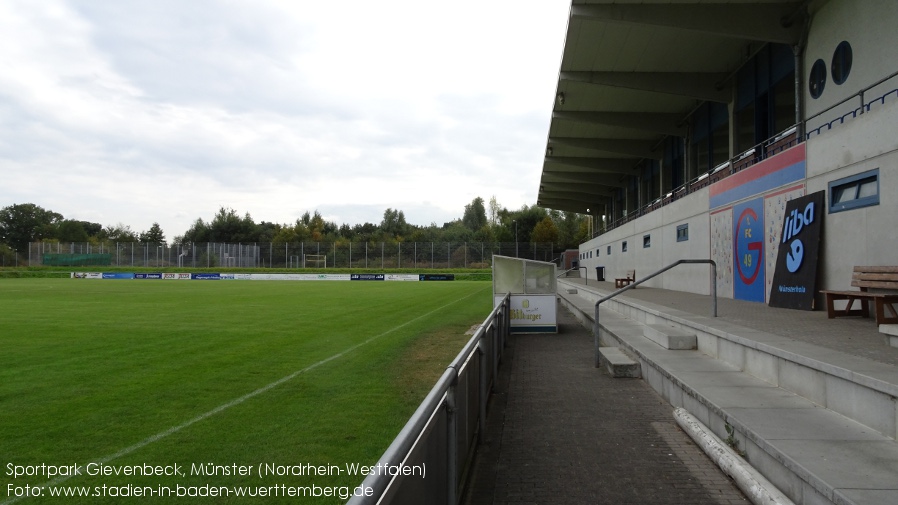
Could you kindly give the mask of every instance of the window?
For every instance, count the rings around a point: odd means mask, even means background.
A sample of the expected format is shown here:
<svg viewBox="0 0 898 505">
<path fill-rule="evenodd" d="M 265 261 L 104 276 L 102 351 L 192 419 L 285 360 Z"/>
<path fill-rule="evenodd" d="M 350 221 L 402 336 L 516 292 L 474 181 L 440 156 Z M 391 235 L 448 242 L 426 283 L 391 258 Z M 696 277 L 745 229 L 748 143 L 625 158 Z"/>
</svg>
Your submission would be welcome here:
<svg viewBox="0 0 898 505">
<path fill-rule="evenodd" d="M 676 234 L 677 242 L 688 241 L 689 236 L 689 232 L 688 223 L 686 224 L 678 225 L 676 229 Z"/>
<path fill-rule="evenodd" d="M 816 99 L 820 97 L 825 86 L 826 80 L 826 64 L 822 59 L 818 59 L 812 66 L 808 81 L 809 91 L 812 98 Z"/>
<path fill-rule="evenodd" d="M 842 41 L 837 47 L 833 55 L 831 67 L 832 78 L 835 84 L 840 85 L 846 81 L 851 69 L 852 61 L 852 50 L 850 44 L 846 41 Z"/>
<path fill-rule="evenodd" d="M 611 245 L 608 245 L 607 248 L 606 254 L 609 255 L 611 255 Z"/>
<path fill-rule="evenodd" d="M 648 249 L 651 245 L 651 235 L 644 235 L 643 238 L 643 247 Z"/>
<path fill-rule="evenodd" d="M 829 183 L 829 193 L 830 199 L 829 212 L 832 213 L 879 204 L 879 169 L 873 170 L 838 180 Z"/>
<path fill-rule="evenodd" d="M 622 252 L 627 252 L 628 248 L 628 244 L 627 241 L 623 241 L 621 247 Z"/>
<path fill-rule="evenodd" d="M 597 248 L 595 252 L 597 258 L 598 257 L 600 256 L 600 248 Z"/>
</svg>

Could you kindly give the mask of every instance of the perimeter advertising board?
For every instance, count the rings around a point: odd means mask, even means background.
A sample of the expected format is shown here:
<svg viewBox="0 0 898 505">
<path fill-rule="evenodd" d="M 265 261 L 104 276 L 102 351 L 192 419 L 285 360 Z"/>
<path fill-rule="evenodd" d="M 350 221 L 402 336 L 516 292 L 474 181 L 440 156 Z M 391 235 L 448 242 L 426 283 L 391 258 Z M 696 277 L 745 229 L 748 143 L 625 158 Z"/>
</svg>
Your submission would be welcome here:
<svg viewBox="0 0 898 505">
<path fill-rule="evenodd" d="M 510 333 L 557 333 L 556 300 L 556 265 L 552 263 L 493 255 L 493 288 L 494 306 L 499 305 L 507 293 L 510 297 Z"/>
<path fill-rule="evenodd" d="M 511 294 L 510 299 L 510 329 L 512 333 L 557 333 L 556 306 L 556 296 L 544 294 Z M 497 296 L 494 301 L 494 306 L 499 304 L 503 297 Z"/>
</svg>

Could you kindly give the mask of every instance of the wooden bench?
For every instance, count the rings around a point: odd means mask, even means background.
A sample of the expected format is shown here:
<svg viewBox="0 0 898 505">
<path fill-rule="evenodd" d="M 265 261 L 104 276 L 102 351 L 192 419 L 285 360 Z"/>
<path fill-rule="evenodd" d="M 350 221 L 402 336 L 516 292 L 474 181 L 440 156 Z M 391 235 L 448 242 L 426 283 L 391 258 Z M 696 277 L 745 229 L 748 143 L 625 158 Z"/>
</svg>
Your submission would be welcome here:
<svg viewBox="0 0 898 505">
<path fill-rule="evenodd" d="M 626 277 L 622 278 L 615 278 L 615 288 L 621 288 L 635 282 L 635 270 L 627 270 Z"/>
<path fill-rule="evenodd" d="M 876 324 L 898 324 L 898 313 L 895 306 L 898 301 L 898 292 L 870 291 L 868 289 L 891 290 L 898 290 L 898 266 L 855 266 L 853 271 L 851 285 L 860 289 L 857 291 L 847 291 L 825 290 L 820 291 L 826 296 L 827 315 L 830 319 L 843 316 L 856 316 L 869 317 L 870 300 L 874 301 Z M 846 308 L 837 310 L 833 307 L 836 300 L 847 300 Z M 855 301 L 860 302 L 860 308 L 852 308 Z M 886 314 L 887 309 L 891 315 Z"/>
</svg>

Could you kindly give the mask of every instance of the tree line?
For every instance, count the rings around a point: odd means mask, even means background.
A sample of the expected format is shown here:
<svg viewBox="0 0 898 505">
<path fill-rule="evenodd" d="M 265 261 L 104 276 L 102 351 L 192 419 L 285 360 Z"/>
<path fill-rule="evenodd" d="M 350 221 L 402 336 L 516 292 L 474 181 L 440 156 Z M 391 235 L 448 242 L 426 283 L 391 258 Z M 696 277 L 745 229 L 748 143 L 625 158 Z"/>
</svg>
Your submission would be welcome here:
<svg viewBox="0 0 898 505">
<path fill-rule="evenodd" d="M 465 206 L 461 218 L 439 225 L 435 223 L 425 226 L 409 224 L 402 209 L 386 208 L 380 223 L 346 224 L 325 220 L 318 211 L 306 212 L 292 223 L 256 222 L 247 211 L 242 216 L 233 208 L 221 207 L 209 221 L 198 217 L 186 232 L 171 239 L 171 244 L 213 242 L 236 243 L 272 243 L 279 244 L 305 242 L 486 242 L 553 243 L 557 251 L 576 247 L 588 238 L 588 218 L 579 214 L 547 210 L 536 206 L 525 206 L 514 211 L 501 206 L 493 196 L 488 204 L 479 196 Z M 123 223 L 111 225 L 68 219 L 58 213 L 31 203 L 9 205 L 0 210 L 0 256 L 4 257 L 4 264 L 11 265 L 14 253 L 27 251 L 28 243 L 43 241 L 102 243 L 127 242 L 158 243 L 167 242 L 164 232 L 156 221 L 148 230 L 137 232 Z"/>
</svg>

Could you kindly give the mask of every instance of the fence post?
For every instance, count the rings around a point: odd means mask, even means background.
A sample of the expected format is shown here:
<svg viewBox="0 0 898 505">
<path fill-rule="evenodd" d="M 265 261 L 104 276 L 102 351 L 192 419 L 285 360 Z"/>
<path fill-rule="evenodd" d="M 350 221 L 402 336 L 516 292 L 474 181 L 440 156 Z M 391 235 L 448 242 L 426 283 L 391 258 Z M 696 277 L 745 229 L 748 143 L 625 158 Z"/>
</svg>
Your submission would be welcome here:
<svg viewBox="0 0 898 505">
<path fill-rule="evenodd" d="M 479 392 L 480 397 L 479 406 L 479 415 L 478 444 L 482 443 L 486 427 L 486 413 L 489 395 L 488 386 L 488 370 L 486 344 L 487 333 L 483 331 L 477 349 L 480 361 L 480 369 Z M 495 331 L 496 327 L 496 321 L 493 322 L 492 330 Z"/>
<path fill-rule="evenodd" d="M 457 492 L 458 456 L 458 429 L 457 431 L 458 419 L 456 398 L 458 379 L 458 370 L 454 370 L 454 376 L 452 381 L 448 388 L 446 395 L 447 429 L 447 481 L 448 486 L 447 493 L 447 505 L 457 505 L 457 500 L 456 496 Z"/>
</svg>

